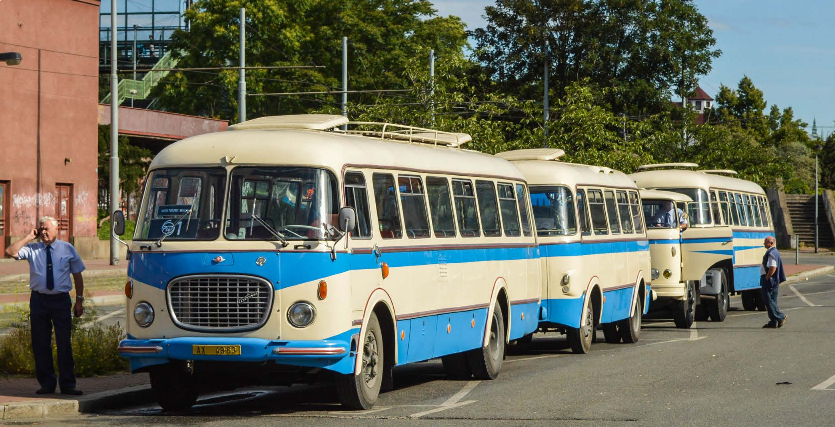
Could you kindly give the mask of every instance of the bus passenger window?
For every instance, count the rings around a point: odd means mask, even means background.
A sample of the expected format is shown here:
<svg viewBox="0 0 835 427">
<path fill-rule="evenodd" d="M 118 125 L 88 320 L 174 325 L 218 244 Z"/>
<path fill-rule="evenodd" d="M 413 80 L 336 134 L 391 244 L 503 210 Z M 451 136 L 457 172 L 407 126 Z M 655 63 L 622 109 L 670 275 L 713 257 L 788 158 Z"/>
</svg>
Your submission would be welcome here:
<svg viewBox="0 0 835 427">
<path fill-rule="evenodd" d="M 518 214 L 517 209 L 517 204 L 514 193 L 513 186 L 509 184 L 498 184 L 499 201 L 501 213 L 501 219 L 506 237 L 507 236 L 520 236 L 521 234 Z"/>
<path fill-rule="evenodd" d="M 744 226 L 748 226 L 748 222 L 747 211 L 743 203 L 743 200 L 740 194 L 734 193 L 733 195 L 739 217 L 739 225 Z"/>
<path fill-rule="evenodd" d="M 633 233 L 633 224 L 632 217 L 630 211 L 630 206 L 628 200 L 627 193 L 624 191 L 617 191 L 617 204 L 618 212 L 620 217 L 621 227 L 624 234 Z"/>
<path fill-rule="evenodd" d="M 730 216 L 733 225 L 739 225 L 741 224 L 740 220 L 739 211 L 737 204 L 736 199 L 733 193 L 726 193 L 729 201 L 729 206 Z M 725 193 L 723 191 L 720 195 L 720 201 L 722 198 Z"/>
<path fill-rule="evenodd" d="M 760 196 L 759 199 L 759 207 L 761 211 L 762 223 L 763 227 L 770 227 L 769 214 L 768 216 L 769 211 L 768 202 L 764 197 Z"/>
<path fill-rule="evenodd" d="M 630 200 L 630 204 L 632 216 L 635 232 L 640 234 L 644 232 L 644 226 L 643 219 L 641 215 L 641 211 L 642 211 L 637 192 L 631 190 L 629 194 Z"/>
<path fill-rule="evenodd" d="M 454 219 L 447 178 L 435 177 L 427 177 L 426 182 L 433 228 L 435 237 L 443 238 L 454 237 L 456 236 Z"/>
<path fill-rule="evenodd" d="M 608 229 L 603 195 L 600 190 L 588 190 L 588 203 L 591 216 L 592 225 L 595 235 L 609 235 Z"/>
<path fill-rule="evenodd" d="M 533 208 L 536 227 L 538 236 L 555 236 L 574 235 L 576 232 L 576 224 L 573 198 L 570 191 L 567 187 L 561 186 L 557 187 L 531 187 L 531 203 Z"/>
<path fill-rule="evenodd" d="M 719 205 L 721 210 L 722 216 L 724 219 L 723 224 L 730 225 L 734 224 L 734 221 L 732 217 L 727 193 L 723 191 L 719 191 Z"/>
<path fill-rule="evenodd" d="M 346 206 L 353 207 L 356 213 L 356 227 L 352 230 L 350 230 L 352 238 L 367 238 L 371 237 L 371 231 L 366 182 L 362 173 L 356 172 L 350 172 L 345 175 L 344 185 L 345 189 L 345 200 Z"/>
<path fill-rule="evenodd" d="M 620 228 L 617 209 L 615 201 L 614 191 L 608 190 L 605 193 L 605 201 L 606 209 L 608 213 L 609 223 L 612 233 L 613 234 L 620 234 Z"/>
<path fill-rule="evenodd" d="M 398 176 L 398 183 L 404 216 L 404 223 L 406 230 L 406 235 L 410 238 L 426 238 L 430 236 L 423 186 L 420 177 L 406 176 Z"/>
<path fill-rule="evenodd" d="M 516 191 L 517 203 L 521 217 L 521 225 L 524 236 L 531 236 L 531 231 L 529 215 L 527 208 L 526 197 L 526 193 L 524 185 L 520 184 L 516 184 Z"/>
<path fill-rule="evenodd" d="M 710 201 L 715 225 L 723 225 L 724 223 L 722 219 L 719 203 L 717 197 L 717 193 L 714 191 L 710 191 Z"/>
<path fill-rule="evenodd" d="M 586 202 L 585 191 L 579 188 L 576 192 L 577 209 L 579 217 L 579 221 L 582 235 L 584 236 L 588 236 L 592 234 L 591 229 L 591 222 L 590 220 Z"/>
<path fill-rule="evenodd" d="M 475 194 L 471 181 L 459 180 L 453 180 L 452 183 L 459 228 L 462 237 L 476 237 L 480 236 L 480 228 L 476 206 Z"/>
<path fill-rule="evenodd" d="M 479 211 L 481 218 L 483 230 L 486 237 L 492 237 L 501 236 L 502 233 L 498 210 L 498 204 L 496 198 L 496 193 L 492 182 L 488 181 L 476 181 L 476 188 Z"/>
<path fill-rule="evenodd" d="M 393 176 L 390 174 L 383 174 L 375 173 L 372 177 L 377 212 L 378 222 L 381 237 L 385 239 L 396 238 L 402 238 L 402 233 L 399 210 Z"/>
</svg>

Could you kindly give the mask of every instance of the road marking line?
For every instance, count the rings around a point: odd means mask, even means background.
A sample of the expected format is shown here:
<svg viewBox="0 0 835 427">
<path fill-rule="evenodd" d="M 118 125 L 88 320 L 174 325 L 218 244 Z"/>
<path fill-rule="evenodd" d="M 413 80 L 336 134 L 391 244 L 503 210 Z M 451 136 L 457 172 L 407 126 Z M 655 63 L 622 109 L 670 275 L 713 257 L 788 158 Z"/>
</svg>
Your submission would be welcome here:
<svg viewBox="0 0 835 427">
<path fill-rule="evenodd" d="M 394 408 L 392 407 L 381 407 L 372 409 L 360 411 L 329 411 L 328 414 L 333 415 L 353 415 L 360 416 L 384 411 Z"/>
<path fill-rule="evenodd" d="M 688 338 L 681 338 L 658 342 L 646 344 L 644 344 L 644 346 L 648 346 L 661 344 L 678 342 L 689 341 L 696 341 L 701 340 L 707 338 L 707 336 L 702 336 L 694 339 Z"/>
<path fill-rule="evenodd" d="M 410 418 L 418 418 L 430 414 L 431 414 L 477 402 L 473 400 L 471 401 L 458 402 L 463 398 L 477 386 L 482 381 L 472 381 L 467 384 L 458 392 L 443 403 L 437 408 L 409 415 Z"/>
<path fill-rule="evenodd" d="M 741 314 L 728 315 L 728 317 L 739 317 L 755 315 L 767 315 L 767 311 L 757 311 L 753 312 Z M 804 309 L 808 307 L 792 307 L 794 308 L 789 308 L 781 309 L 781 311 L 789 311 L 793 310 Z"/>
<path fill-rule="evenodd" d="M 825 381 L 819 384 L 812 388 L 812 390 L 828 390 L 828 387 L 835 383 L 835 375 Z"/>
<path fill-rule="evenodd" d="M 88 328 L 92 326 L 97 322 L 100 322 L 107 319 L 123 313 L 126 312 L 124 308 L 117 310 L 106 315 L 100 317 L 93 321 L 89 322 L 86 323 L 82 325 L 82 328 Z"/>
<path fill-rule="evenodd" d="M 812 303 L 804 296 L 798 291 L 797 291 L 793 285 L 789 285 L 790 290 L 796 295 L 805 303 L 810 306 L 814 307 L 816 305 Z"/>
<path fill-rule="evenodd" d="M 545 358 L 549 358 L 561 356 L 562 355 L 540 355 L 542 356 L 538 356 L 508 360 L 507 360 L 502 363 L 512 363 L 522 361 L 532 360 Z"/>
<path fill-rule="evenodd" d="M 693 322 L 690 329 L 690 335 L 689 340 L 692 341 L 698 340 L 698 331 L 696 327 L 697 326 L 697 322 Z"/>
</svg>

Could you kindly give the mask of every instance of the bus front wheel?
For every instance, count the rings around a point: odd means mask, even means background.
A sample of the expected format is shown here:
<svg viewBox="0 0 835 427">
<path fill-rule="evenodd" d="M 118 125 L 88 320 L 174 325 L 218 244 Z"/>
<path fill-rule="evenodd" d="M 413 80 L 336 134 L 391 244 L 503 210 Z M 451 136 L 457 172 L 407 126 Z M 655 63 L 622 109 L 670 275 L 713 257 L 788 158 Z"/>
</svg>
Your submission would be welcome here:
<svg viewBox="0 0 835 427">
<path fill-rule="evenodd" d="M 468 351 L 467 356 L 473 375 L 476 379 L 489 380 L 495 379 L 498 375 L 501 368 L 505 353 L 505 330 L 503 314 L 500 306 L 497 301 L 494 306 L 492 318 L 490 322 L 489 339 L 487 346 Z"/>
<path fill-rule="evenodd" d="M 639 339 L 642 322 L 643 308 L 643 299 L 639 296 L 636 302 L 634 314 L 631 317 L 618 321 L 618 329 L 622 338 L 624 343 L 636 343 Z"/>
<path fill-rule="evenodd" d="M 674 304 L 673 311 L 674 322 L 677 328 L 686 329 L 690 329 L 695 319 L 696 304 L 695 293 L 689 281 L 685 284 L 685 296 L 684 300 L 678 301 Z"/>
<path fill-rule="evenodd" d="M 159 405 L 166 411 L 184 411 L 190 409 L 196 401 L 199 393 L 196 381 L 192 373 L 188 371 L 182 363 L 173 361 L 167 364 L 157 366 L 150 370 L 150 375 L 152 394 Z"/>
<path fill-rule="evenodd" d="M 595 332 L 594 305 L 592 299 L 589 295 L 586 299 L 585 315 L 582 323 L 579 328 L 568 328 L 567 333 L 567 337 L 572 350 L 576 354 L 585 354 L 589 352 Z"/>
<path fill-rule="evenodd" d="M 342 405 L 350 409 L 370 409 L 376 403 L 383 381 L 385 355 L 384 350 L 382 330 L 379 324 L 376 314 L 372 313 L 365 333 L 363 346 L 359 355 L 362 358 L 359 375 L 352 374 L 338 375 L 336 379 L 336 388 Z"/>
<path fill-rule="evenodd" d="M 723 322 L 727 314 L 729 307 L 729 298 L 727 286 L 727 279 L 723 270 L 720 275 L 721 278 L 720 291 L 715 300 L 709 303 L 708 310 L 711 321 L 716 322 Z"/>
</svg>

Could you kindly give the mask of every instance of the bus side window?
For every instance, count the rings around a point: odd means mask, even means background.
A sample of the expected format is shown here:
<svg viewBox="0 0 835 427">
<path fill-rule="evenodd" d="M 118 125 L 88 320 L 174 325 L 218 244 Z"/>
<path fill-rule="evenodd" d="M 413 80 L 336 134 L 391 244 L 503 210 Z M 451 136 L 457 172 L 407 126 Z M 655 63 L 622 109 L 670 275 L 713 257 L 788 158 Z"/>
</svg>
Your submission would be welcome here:
<svg viewBox="0 0 835 427">
<path fill-rule="evenodd" d="M 501 214 L 501 219 L 506 237 L 507 236 L 521 236 L 518 212 L 517 211 L 517 203 L 514 194 L 513 186 L 509 184 L 500 184 L 498 186 L 499 201 Z"/>
<path fill-rule="evenodd" d="M 356 227 L 351 232 L 352 239 L 361 238 L 371 238 L 371 231 L 369 209 L 366 182 L 362 173 L 358 172 L 347 172 L 344 180 L 345 194 L 345 200 L 346 206 L 353 207 L 356 213 Z"/>
<path fill-rule="evenodd" d="M 727 193 L 723 191 L 718 192 L 719 198 L 719 203 L 725 225 L 734 225 L 734 220 L 732 217 Z"/>
<path fill-rule="evenodd" d="M 522 229 L 524 236 L 530 237 L 532 233 L 530 225 L 530 218 L 529 213 L 527 208 L 526 197 L 526 193 L 524 185 L 520 184 L 516 184 L 516 192 L 517 202 L 521 218 Z"/>
<path fill-rule="evenodd" d="M 631 190 L 629 194 L 630 198 L 630 204 L 632 216 L 635 232 L 640 234 L 644 232 L 644 227 L 643 218 L 641 215 L 641 205 L 639 201 L 637 192 Z"/>
<path fill-rule="evenodd" d="M 606 208 L 608 215 L 608 220 L 609 224 L 612 234 L 620 234 L 621 226 L 620 228 L 619 222 L 618 213 L 615 200 L 614 192 L 610 190 L 605 190 L 605 202 Z"/>
<path fill-rule="evenodd" d="M 751 196 L 745 195 L 746 199 L 749 203 L 751 214 L 753 224 L 757 227 L 762 227 L 762 221 L 760 217 L 760 212 L 756 196 Z"/>
<path fill-rule="evenodd" d="M 400 175 L 398 178 L 399 191 L 404 215 L 404 224 L 406 229 L 406 233 L 409 238 L 426 238 L 430 236 L 423 186 L 420 177 Z"/>
<path fill-rule="evenodd" d="M 501 226 L 498 210 L 498 204 L 496 198 L 496 194 L 493 183 L 489 181 L 476 181 L 476 189 L 479 211 L 481 218 L 483 232 L 486 237 L 494 237 L 502 235 Z"/>
<path fill-rule="evenodd" d="M 762 219 L 763 227 L 770 227 L 769 215 L 769 208 L 767 200 L 765 197 L 759 196 L 760 203 L 761 215 Z"/>
<path fill-rule="evenodd" d="M 609 233 L 606 215 L 606 210 L 604 202 L 603 193 L 599 190 L 588 190 L 588 203 L 591 216 L 592 226 L 595 235 L 608 235 Z"/>
<path fill-rule="evenodd" d="M 391 174 L 385 174 L 375 173 L 372 177 L 377 212 L 378 226 L 380 231 L 381 237 L 385 239 L 396 238 L 402 238 L 402 233 L 401 224 L 394 179 Z"/>
<path fill-rule="evenodd" d="M 427 177 L 426 179 L 430 210 L 435 237 L 442 238 L 450 238 L 456 236 L 455 227 L 455 222 L 450 195 L 448 179 L 440 177 Z"/>
<path fill-rule="evenodd" d="M 710 201 L 713 214 L 714 221 L 714 225 L 723 225 L 724 223 L 721 215 L 721 211 L 718 200 L 716 191 L 710 191 Z"/>
<path fill-rule="evenodd" d="M 630 212 L 630 205 L 628 200 L 627 193 L 619 190 L 617 193 L 617 204 L 618 212 L 620 217 L 621 227 L 624 234 L 629 234 L 633 233 L 633 225 L 632 216 Z"/>
<path fill-rule="evenodd" d="M 579 189 L 576 192 L 577 207 L 581 231 L 583 236 L 588 236 L 592 234 L 591 229 L 591 222 L 589 218 L 589 213 L 586 201 L 585 190 Z"/>
<path fill-rule="evenodd" d="M 748 226 L 748 220 L 747 211 L 743 203 L 743 199 L 741 195 L 737 193 L 733 194 L 736 206 L 736 210 L 738 211 L 739 217 L 739 225 L 744 226 Z"/>
<path fill-rule="evenodd" d="M 454 198 L 459 228 L 462 237 L 476 237 L 480 236 L 480 228 L 476 206 L 475 193 L 471 181 L 465 180 L 456 180 L 452 180 Z"/>
</svg>

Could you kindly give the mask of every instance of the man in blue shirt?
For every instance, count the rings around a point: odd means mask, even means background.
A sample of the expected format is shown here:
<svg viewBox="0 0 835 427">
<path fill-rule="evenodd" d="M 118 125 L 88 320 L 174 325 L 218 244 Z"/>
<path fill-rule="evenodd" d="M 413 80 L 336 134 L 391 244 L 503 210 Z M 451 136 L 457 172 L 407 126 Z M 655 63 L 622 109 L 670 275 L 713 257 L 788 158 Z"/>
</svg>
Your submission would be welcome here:
<svg viewBox="0 0 835 427">
<path fill-rule="evenodd" d="M 675 208 L 673 202 L 666 200 L 662 202 L 662 208 L 658 211 L 653 219 L 653 223 L 666 228 L 674 228 L 678 223 L 679 230 L 684 231 L 688 226 L 688 222 L 684 215 L 684 213 L 681 209 Z M 676 219 L 678 216 L 678 222 Z"/>
<path fill-rule="evenodd" d="M 42 217 L 39 223 L 39 227 L 7 248 L 6 254 L 19 260 L 28 260 L 30 268 L 30 317 L 32 341 L 37 379 L 41 387 L 35 393 L 40 394 L 54 393 L 56 386 L 60 384 L 61 394 L 78 395 L 83 394 L 76 387 L 71 341 L 72 314 L 79 318 L 83 313 L 83 279 L 81 273 L 85 267 L 73 246 L 67 242 L 57 240 L 58 230 L 58 221 L 51 217 Z M 56 380 L 52 356 L 52 339 L 53 324 L 56 340 L 59 374 L 59 381 Z M 69 294 L 73 285 L 70 275 L 75 283 L 77 296 L 74 306 Z M 30 243 L 40 237 L 42 242 Z"/>
<path fill-rule="evenodd" d="M 769 318 L 769 322 L 762 327 L 765 328 L 779 328 L 783 326 L 788 316 L 779 310 L 777 302 L 779 284 L 786 281 L 786 277 L 783 269 L 783 265 L 781 257 L 775 245 L 775 238 L 772 236 L 767 236 L 764 240 L 764 246 L 766 249 L 761 266 L 761 284 L 763 297 L 767 310 Z"/>
</svg>

